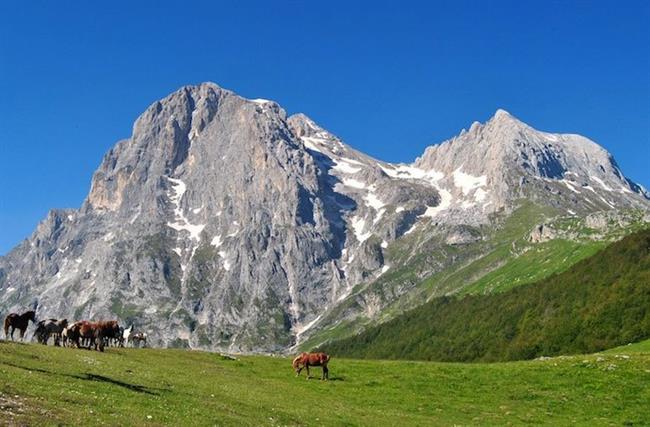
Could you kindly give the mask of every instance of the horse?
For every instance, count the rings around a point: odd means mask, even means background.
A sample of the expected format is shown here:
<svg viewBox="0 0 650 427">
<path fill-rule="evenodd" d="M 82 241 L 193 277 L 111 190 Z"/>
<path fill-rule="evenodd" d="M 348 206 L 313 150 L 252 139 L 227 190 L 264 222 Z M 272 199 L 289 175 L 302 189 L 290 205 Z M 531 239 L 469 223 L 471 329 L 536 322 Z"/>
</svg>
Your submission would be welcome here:
<svg viewBox="0 0 650 427">
<path fill-rule="evenodd" d="M 132 335 L 131 340 L 133 342 L 133 346 L 135 346 L 135 341 L 137 341 L 140 343 L 142 343 L 143 347 L 146 347 L 147 339 L 147 334 L 142 332 L 139 332 Z"/>
<path fill-rule="evenodd" d="M 48 340 L 49 340 L 50 336 L 54 336 L 54 345 L 59 347 L 60 343 L 62 334 L 68 323 L 67 319 L 60 320 L 54 319 L 49 319 L 47 320 L 43 320 L 39 322 L 36 330 L 34 335 L 39 343 L 46 345 Z"/>
<path fill-rule="evenodd" d="M 68 339 L 75 343 L 77 348 L 81 348 L 81 340 L 87 339 L 89 344 L 86 348 L 89 349 L 93 347 L 97 350 L 103 352 L 107 340 L 119 338 L 120 329 L 117 321 L 101 321 L 97 322 L 79 321 L 72 325 L 67 331 Z"/>
<path fill-rule="evenodd" d="M 20 339 L 23 340 L 24 334 L 28 326 L 30 320 L 34 323 L 36 323 L 36 316 L 35 311 L 31 310 L 19 315 L 16 313 L 12 313 L 8 315 L 5 319 L 4 324 L 4 328 L 5 338 L 8 339 L 10 335 L 13 342 L 13 335 L 16 328 L 20 331 Z M 11 328 L 11 332 L 9 335 L 9 328 Z"/>
<path fill-rule="evenodd" d="M 84 341 L 88 341 L 88 346 L 84 348 L 89 349 L 95 343 L 94 334 L 95 330 L 90 322 L 86 320 L 80 320 L 68 328 L 66 334 L 71 345 L 81 348 Z"/>
<path fill-rule="evenodd" d="M 122 334 L 122 340 L 123 340 L 122 344 L 123 348 L 124 346 L 128 347 L 129 342 L 134 329 L 134 325 L 132 324 L 131 326 L 125 329 L 124 330 Z"/>
<path fill-rule="evenodd" d="M 68 332 L 70 328 L 70 326 L 65 326 L 67 327 L 64 327 L 61 333 L 61 343 L 63 347 L 67 347 L 68 346 L 70 342 Z"/>
<path fill-rule="evenodd" d="M 119 325 L 117 321 L 113 320 L 114 321 L 101 321 L 93 323 L 93 335 L 95 343 L 95 350 L 104 351 L 105 340 L 118 339 L 120 336 L 120 329 Z"/>
<path fill-rule="evenodd" d="M 299 376 L 303 368 L 306 370 L 307 375 L 307 379 L 310 379 L 309 366 L 322 366 L 322 380 L 329 380 L 329 370 L 327 365 L 331 357 L 325 353 L 320 352 L 318 353 L 306 353 L 304 352 L 293 359 L 292 365 L 296 373 L 296 376 Z"/>
</svg>

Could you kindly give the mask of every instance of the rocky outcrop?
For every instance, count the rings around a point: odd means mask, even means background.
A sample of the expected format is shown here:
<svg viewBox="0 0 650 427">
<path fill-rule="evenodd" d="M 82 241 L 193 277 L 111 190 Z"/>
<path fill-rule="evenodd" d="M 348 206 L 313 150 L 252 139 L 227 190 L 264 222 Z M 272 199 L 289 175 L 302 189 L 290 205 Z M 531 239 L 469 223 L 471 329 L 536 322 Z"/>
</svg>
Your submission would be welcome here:
<svg viewBox="0 0 650 427">
<path fill-rule="evenodd" d="M 529 235 L 529 241 L 533 243 L 540 243 L 555 239 L 558 234 L 553 228 L 546 224 L 540 224 L 533 229 Z"/>
</svg>

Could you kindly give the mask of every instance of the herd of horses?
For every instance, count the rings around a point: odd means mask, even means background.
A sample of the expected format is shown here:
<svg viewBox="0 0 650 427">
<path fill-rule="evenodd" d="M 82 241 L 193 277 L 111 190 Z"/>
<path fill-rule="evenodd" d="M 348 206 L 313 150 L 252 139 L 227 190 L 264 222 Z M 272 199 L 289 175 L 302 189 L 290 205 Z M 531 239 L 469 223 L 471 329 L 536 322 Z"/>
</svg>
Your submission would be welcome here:
<svg viewBox="0 0 650 427">
<path fill-rule="evenodd" d="M 4 325 L 5 338 L 13 340 L 15 330 L 19 331 L 20 337 L 22 341 L 30 321 L 36 324 L 34 335 L 38 343 L 45 344 L 52 338 L 55 346 L 60 346 L 93 349 L 103 352 L 106 346 L 127 346 L 130 342 L 133 346 L 137 342 L 146 345 L 147 333 L 134 333 L 133 325 L 125 329 L 119 326 L 116 320 L 92 322 L 83 320 L 69 324 L 67 319 L 47 319 L 36 322 L 36 311 L 28 311 L 22 314 L 12 313 L 5 318 Z"/>
<path fill-rule="evenodd" d="M 40 344 L 46 344 L 51 337 L 55 346 L 69 346 L 79 348 L 91 348 L 103 352 L 105 347 L 111 345 L 123 347 L 131 342 L 133 344 L 138 341 L 146 343 L 147 333 L 133 333 L 133 325 L 125 329 L 119 326 L 117 321 L 105 321 L 91 322 L 83 320 L 68 324 L 67 319 L 49 319 L 36 322 L 36 311 L 28 311 L 22 314 L 12 313 L 5 318 L 4 325 L 5 338 L 13 340 L 15 330 L 18 330 L 22 341 L 30 321 L 37 324 L 34 336 Z M 307 379 L 310 379 L 309 367 L 321 366 L 322 370 L 322 380 L 329 380 L 329 374 L 328 363 L 331 357 L 325 353 L 308 353 L 304 352 L 293 359 L 292 366 L 298 377 L 303 369 L 306 369 Z"/>
</svg>

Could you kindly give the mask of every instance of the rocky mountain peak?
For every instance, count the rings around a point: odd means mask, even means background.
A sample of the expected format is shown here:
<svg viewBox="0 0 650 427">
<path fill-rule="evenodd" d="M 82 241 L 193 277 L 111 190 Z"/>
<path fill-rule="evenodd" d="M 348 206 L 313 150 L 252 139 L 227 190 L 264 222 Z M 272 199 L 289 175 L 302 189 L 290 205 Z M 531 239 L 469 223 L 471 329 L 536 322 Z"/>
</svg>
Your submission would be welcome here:
<svg viewBox="0 0 650 427">
<path fill-rule="evenodd" d="M 520 120 L 509 112 L 503 109 L 499 108 L 494 114 L 488 121 L 488 123 L 496 123 L 514 125 L 523 125 L 528 126 Z"/>
<path fill-rule="evenodd" d="M 374 316 L 384 302 L 358 299 L 353 293 L 417 258 L 446 250 L 440 244 L 457 247 L 482 240 L 481 230 L 490 224 L 492 214 L 505 215 L 523 198 L 578 214 L 634 206 L 649 206 L 640 188 L 623 176 L 610 154 L 584 137 L 539 132 L 500 109 L 485 124 L 474 123 L 468 132 L 429 148 L 413 164 L 384 163 L 354 149 L 302 113 L 289 116 L 277 103 L 263 99 L 246 99 L 211 82 L 185 87 L 150 105 L 134 123 L 132 135 L 109 150 L 93 176 L 90 193 L 80 210 L 53 210 L 32 235 L 0 261 L 0 307 L 8 309 L 37 304 L 41 315 L 72 318 L 110 318 L 152 329 L 152 338 L 157 344 L 237 351 L 286 349 L 300 341 L 327 314 L 343 307 L 362 307 Z M 402 282 L 391 298 L 398 298 L 415 284 Z M 423 278 L 433 269 L 429 263 L 416 277 Z"/>
</svg>

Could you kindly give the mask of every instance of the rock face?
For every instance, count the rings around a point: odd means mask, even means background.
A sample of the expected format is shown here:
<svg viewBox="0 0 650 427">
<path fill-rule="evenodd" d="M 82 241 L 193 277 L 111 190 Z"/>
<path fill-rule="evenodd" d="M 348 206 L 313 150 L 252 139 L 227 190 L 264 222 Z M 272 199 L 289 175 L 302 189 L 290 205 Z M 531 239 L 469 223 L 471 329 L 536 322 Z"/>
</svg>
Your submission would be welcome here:
<svg viewBox="0 0 650 427">
<path fill-rule="evenodd" d="M 299 342 L 328 310 L 332 311 L 345 302 L 356 284 L 370 283 L 394 267 L 386 263 L 386 248 L 419 228 L 437 230 L 443 244 L 459 247 L 483 239 L 478 227 L 490 223 L 492 213 L 508 211 L 519 198 L 528 198 L 581 215 L 609 209 L 634 207 L 648 209 L 647 192 L 624 177 L 609 153 L 594 143 L 578 135 L 558 135 L 536 131 L 501 110 L 484 125 L 477 124 L 450 141 L 429 148 L 413 165 L 383 163 L 356 151 L 300 113 L 290 117 L 273 101 L 245 99 L 212 83 L 183 88 L 150 106 L 135 122 L 132 135 L 109 151 L 93 176 L 90 193 L 79 210 L 53 210 L 28 239 L 0 259 L 0 309 L 4 311 L 36 306 L 38 315 L 79 319 L 118 318 L 148 331 L 154 344 L 237 351 L 281 351 Z M 375 314 L 381 310 L 381 301 L 368 301 L 367 308 Z M 412 247 L 412 254 L 425 249 Z"/>
<path fill-rule="evenodd" d="M 557 235 L 556 231 L 551 227 L 546 224 L 540 224 L 534 228 L 531 232 L 529 236 L 529 241 L 533 243 L 540 243 L 554 239 Z"/>
</svg>

